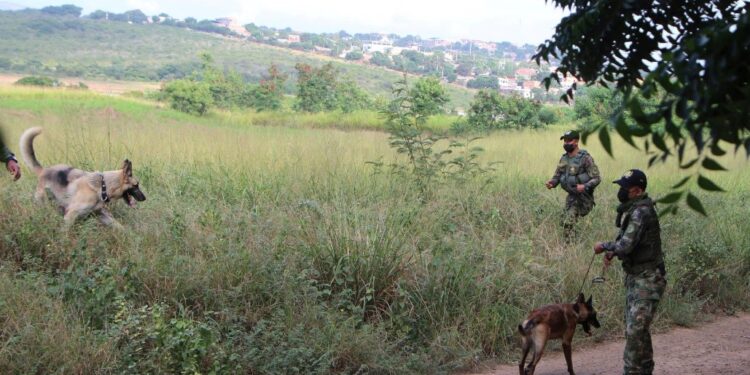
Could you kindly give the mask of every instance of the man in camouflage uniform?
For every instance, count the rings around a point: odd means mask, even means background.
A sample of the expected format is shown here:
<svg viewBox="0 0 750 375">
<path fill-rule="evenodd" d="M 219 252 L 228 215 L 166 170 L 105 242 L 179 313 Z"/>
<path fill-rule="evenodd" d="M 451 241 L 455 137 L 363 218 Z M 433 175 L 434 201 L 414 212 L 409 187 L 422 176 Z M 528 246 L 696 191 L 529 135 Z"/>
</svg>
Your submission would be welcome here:
<svg viewBox="0 0 750 375">
<path fill-rule="evenodd" d="M 560 139 L 564 141 L 563 147 L 565 151 L 560 160 L 553 176 L 545 185 L 549 190 L 559 185 L 568 193 L 562 224 L 566 239 L 572 238 L 575 233 L 575 224 L 579 218 L 587 215 L 595 205 L 593 192 L 595 188 L 601 181 L 599 170 L 590 154 L 585 150 L 579 149 L 578 144 L 580 136 L 577 131 L 567 131 Z"/>
<path fill-rule="evenodd" d="M 620 185 L 618 199 L 621 203 L 617 210 L 618 214 L 616 224 L 621 229 L 617 238 L 614 242 L 600 242 L 595 245 L 594 253 L 606 252 L 605 261 L 608 265 L 616 255 L 622 262 L 622 266 L 626 274 L 625 283 L 626 291 L 625 326 L 626 344 L 623 357 L 624 363 L 624 374 L 652 374 L 654 368 L 653 353 L 650 332 L 650 326 L 666 286 L 665 270 L 661 245 L 659 220 L 654 203 L 645 192 L 647 184 L 646 176 L 641 170 L 633 169 L 614 182 Z"/>
<path fill-rule="evenodd" d="M 6 163 L 6 169 L 10 172 L 14 179 L 14 181 L 18 180 L 21 176 L 20 168 L 16 159 L 14 155 L 5 145 L 3 137 L 0 131 L 0 162 Z"/>
</svg>

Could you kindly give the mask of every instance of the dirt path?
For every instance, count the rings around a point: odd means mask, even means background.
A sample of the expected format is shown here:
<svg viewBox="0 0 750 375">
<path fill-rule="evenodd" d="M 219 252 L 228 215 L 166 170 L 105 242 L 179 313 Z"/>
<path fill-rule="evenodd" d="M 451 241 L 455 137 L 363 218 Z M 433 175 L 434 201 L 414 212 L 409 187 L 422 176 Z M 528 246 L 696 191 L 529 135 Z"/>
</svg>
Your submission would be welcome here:
<svg viewBox="0 0 750 375">
<path fill-rule="evenodd" d="M 656 366 L 654 375 L 709 374 L 750 374 L 750 314 L 741 314 L 733 317 L 721 317 L 710 323 L 694 328 L 677 328 L 671 331 L 653 336 Z M 616 341 L 603 343 L 597 346 L 576 350 L 574 342 L 573 365 L 577 375 L 612 374 L 622 374 L 622 354 L 625 341 L 621 339 Z M 544 355 L 537 368 L 536 375 L 567 375 L 565 360 L 561 352 L 549 352 Z M 518 375 L 518 365 L 503 365 L 490 369 L 483 370 L 473 375 Z"/>
</svg>

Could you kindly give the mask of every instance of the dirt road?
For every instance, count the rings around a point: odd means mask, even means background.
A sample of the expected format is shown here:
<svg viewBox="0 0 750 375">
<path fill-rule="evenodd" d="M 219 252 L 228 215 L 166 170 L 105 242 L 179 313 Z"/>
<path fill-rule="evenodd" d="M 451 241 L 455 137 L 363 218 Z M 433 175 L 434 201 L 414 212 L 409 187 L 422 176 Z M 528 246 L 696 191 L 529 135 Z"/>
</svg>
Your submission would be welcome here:
<svg viewBox="0 0 750 375">
<path fill-rule="evenodd" d="M 741 314 L 737 316 L 718 318 L 713 322 L 694 328 L 677 328 L 666 333 L 653 335 L 656 367 L 654 375 L 706 374 L 743 375 L 750 374 L 750 314 Z M 622 354 L 625 342 L 621 340 L 603 343 L 597 346 L 576 350 L 574 345 L 573 364 L 576 375 L 622 374 Z M 536 375 L 567 375 L 565 360 L 561 352 L 547 352 L 537 367 Z M 477 375 L 518 375 L 518 365 L 504 365 L 474 373 Z"/>
</svg>

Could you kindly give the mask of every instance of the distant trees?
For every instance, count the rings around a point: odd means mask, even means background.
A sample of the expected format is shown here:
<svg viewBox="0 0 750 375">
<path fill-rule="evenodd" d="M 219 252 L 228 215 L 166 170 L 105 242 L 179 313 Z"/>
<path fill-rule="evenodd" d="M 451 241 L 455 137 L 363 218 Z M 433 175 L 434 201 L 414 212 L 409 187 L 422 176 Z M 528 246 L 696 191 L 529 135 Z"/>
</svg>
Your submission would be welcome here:
<svg viewBox="0 0 750 375">
<path fill-rule="evenodd" d="M 41 9 L 41 12 L 47 14 L 59 16 L 67 16 L 80 17 L 83 8 L 70 4 L 58 6 L 48 6 Z"/>
<path fill-rule="evenodd" d="M 445 88 L 436 77 L 422 77 L 417 80 L 409 90 L 409 97 L 415 111 L 426 116 L 434 115 L 445 112 L 444 107 L 449 101 L 449 97 Z"/>
<path fill-rule="evenodd" d="M 364 56 L 362 52 L 360 51 L 355 51 L 357 50 L 349 52 L 345 55 L 345 59 L 347 60 L 354 61 L 362 60 Z"/>
<path fill-rule="evenodd" d="M 283 89 L 284 83 L 287 79 L 287 75 L 281 73 L 276 65 L 273 64 L 269 67 L 267 76 L 261 80 L 260 84 L 250 90 L 249 106 L 253 107 L 258 111 L 273 111 L 281 109 L 283 97 Z"/>
<path fill-rule="evenodd" d="M 209 83 L 186 79 L 180 79 L 168 83 L 164 85 L 163 90 L 172 108 L 179 111 L 200 116 L 206 114 L 213 103 L 213 99 Z"/>
<path fill-rule="evenodd" d="M 393 64 L 389 56 L 381 52 L 377 51 L 373 53 L 369 62 L 374 65 L 386 67 L 391 67 Z"/>
<path fill-rule="evenodd" d="M 515 95 L 507 96 L 502 96 L 495 91 L 485 90 L 481 90 L 476 94 L 474 99 L 468 112 L 467 121 L 469 128 L 475 130 L 488 130 L 518 128 L 530 127 L 535 128 L 543 125 L 539 117 L 541 108 L 541 104 Z"/>
<path fill-rule="evenodd" d="M 18 80 L 13 84 L 17 85 L 36 86 L 47 87 L 58 87 L 63 85 L 59 80 L 52 78 L 44 76 L 28 76 L 22 78 Z"/>
<path fill-rule="evenodd" d="M 499 89 L 499 84 L 497 76 L 491 76 L 479 76 L 474 79 L 467 81 L 467 87 L 477 89 Z"/>
<path fill-rule="evenodd" d="M 346 112 L 371 107 L 371 101 L 369 96 L 351 81 L 340 82 L 336 68 L 330 62 L 318 68 L 313 67 L 307 64 L 299 63 L 295 66 L 298 78 L 297 85 L 297 96 L 294 108 L 299 111 L 308 112 L 314 112 L 340 110 Z"/>
</svg>

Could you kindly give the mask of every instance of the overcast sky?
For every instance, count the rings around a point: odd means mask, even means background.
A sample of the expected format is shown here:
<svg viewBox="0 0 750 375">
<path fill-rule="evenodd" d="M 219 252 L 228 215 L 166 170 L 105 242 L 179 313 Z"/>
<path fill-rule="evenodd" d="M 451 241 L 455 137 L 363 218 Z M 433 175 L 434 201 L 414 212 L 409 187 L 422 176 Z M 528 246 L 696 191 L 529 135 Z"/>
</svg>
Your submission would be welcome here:
<svg viewBox="0 0 750 375">
<path fill-rule="evenodd" d="M 260 25 L 282 28 L 287 26 L 299 31 L 320 32 L 332 32 L 343 30 L 351 33 L 360 32 L 377 32 L 420 35 L 423 39 L 433 37 L 452 39 L 466 38 L 500 42 L 507 41 L 520 45 L 526 43 L 537 45 L 551 36 L 563 13 L 544 0 L 458 0 L 454 1 L 418 0 L 275 0 L 267 1 L 223 0 L 204 1 L 190 0 L 70 0 L 64 1 L 36 0 L 3 0 L 29 8 L 39 8 L 50 5 L 74 4 L 83 8 L 84 15 L 98 9 L 121 13 L 126 10 L 139 9 L 150 16 L 163 12 L 177 18 L 193 17 L 199 20 L 230 16 L 236 18 L 243 24 L 253 22 Z"/>
</svg>

